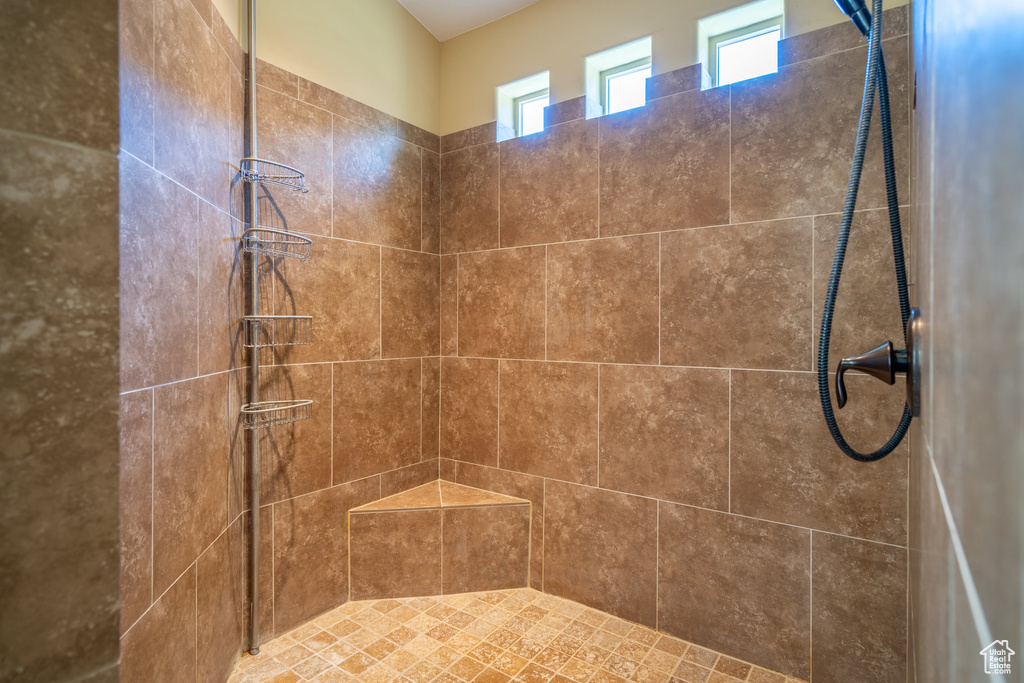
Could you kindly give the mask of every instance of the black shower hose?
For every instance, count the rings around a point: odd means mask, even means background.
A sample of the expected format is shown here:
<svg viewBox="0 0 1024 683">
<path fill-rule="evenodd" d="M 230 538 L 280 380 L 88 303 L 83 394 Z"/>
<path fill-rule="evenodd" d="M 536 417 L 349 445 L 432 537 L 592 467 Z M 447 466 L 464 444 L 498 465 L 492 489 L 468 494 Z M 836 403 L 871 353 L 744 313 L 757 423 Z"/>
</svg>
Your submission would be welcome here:
<svg viewBox="0 0 1024 683">
<path fill-rule="evenodd" d="M 872 8 L 872 21 L 869 36 L 869 54 L 855 150 L 824 307 L 819 341 L 817 374 L 819 393 L 825 420 L 831 435 L 838 447 L 849 457 L 860 462 L 874 462 L 890 454 L 904 438 L 910 426 L 911 414 L 909 406 L 905 406 L 900 422 L 890 439 L 875 452 L 862 453 L 851 447 L 842 435 L 833 411 L 829 378 L 829 348 L 834 308 L 853 219 L 863 166 L 876 90 L 878 95 L 884 163 L 884 171 L 898 295 L 904 336 L 910 309 L 894 162 L 889 95 L 885 63 L 881 48 L 883 0 L 874 0 Z"/>
</svg>

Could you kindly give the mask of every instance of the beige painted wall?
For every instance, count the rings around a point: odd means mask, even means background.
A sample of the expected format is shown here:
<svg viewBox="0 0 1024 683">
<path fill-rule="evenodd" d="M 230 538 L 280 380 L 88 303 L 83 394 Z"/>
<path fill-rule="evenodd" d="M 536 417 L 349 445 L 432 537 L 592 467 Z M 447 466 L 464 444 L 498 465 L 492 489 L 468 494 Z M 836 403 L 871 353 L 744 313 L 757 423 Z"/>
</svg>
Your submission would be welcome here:
<svg viewBox="0 0 1024 683">
<path fill-rule="evenodd" d="M 661 73 L 697 63 L 697 19 L 743 4 L 747 0 L 543 0 L 497 21 L 451 39 L 443 44 L 441 58 L 441 133 L 446 134 L 495 120 L 495 87 L 543 70 L 549 70 L 552 103 L 577 97 L 584 94 L 584 59 L 587 55 L 648 35 L 653 36 L 653 64 L 655 73 Z M 817 29 L 846 20 L 831 0 L 786 0 L 785 36 L 791 36 Z M 908 0 L 888 0 L 886 8 L 906 4 Z"/>
<path fill-rule="evenodd" d="M 265 60 L 434 133 L 439 133 L 441 44 L 396 0 L 257 0 L 257 56 Z M 244 0 L 212 0 L 245 47 L 246 39 L 246 16 Z"/>
</svg>

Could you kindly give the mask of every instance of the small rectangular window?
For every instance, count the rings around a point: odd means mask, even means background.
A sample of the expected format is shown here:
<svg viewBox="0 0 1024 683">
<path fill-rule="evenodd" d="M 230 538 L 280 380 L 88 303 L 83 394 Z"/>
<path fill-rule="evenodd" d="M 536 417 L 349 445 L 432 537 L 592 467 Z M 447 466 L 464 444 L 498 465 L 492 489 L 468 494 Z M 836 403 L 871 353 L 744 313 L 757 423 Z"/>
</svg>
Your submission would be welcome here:
<svg viewBox="0 0 1024 683">
<path fill-rule="evenodd" d="M 782 34 L 782 16 L 753 25 L 747 26 L 737 30 L 711 37 L 709 46 L 710 72 L 715 86 L 721 86 L 778 72 L 778 44 Z"/>
<path fill-rule="evenodd" d="M 544 131 L 544 110 L 549 104 L 549 91 L 546 89 L 515 98 L 514 103 L 515 129 L 517 136 L 524 136 Z"/>
<path fill-rule="evenodd" d="M 601 98 L 604 115 L 611 114 L 646 105 L 646 81 L 651 75 L 652 68 L 650 58 L 645 58 L 607 70 L 601 73 Z"/>
</svg>

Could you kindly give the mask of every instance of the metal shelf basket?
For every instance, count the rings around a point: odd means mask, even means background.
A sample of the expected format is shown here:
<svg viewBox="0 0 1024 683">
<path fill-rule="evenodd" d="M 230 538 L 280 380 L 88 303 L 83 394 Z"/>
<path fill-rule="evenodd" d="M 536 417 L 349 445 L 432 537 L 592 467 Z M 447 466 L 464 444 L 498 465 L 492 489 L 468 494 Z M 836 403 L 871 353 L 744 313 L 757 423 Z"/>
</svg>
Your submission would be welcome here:
<svg viewBox="0 0 1024 683">
<path fill-rule="evenodd" d="M 295 168 L 279 163 L 253 157 L 241 159 L 241 172 L 245 181 L 281 185 L 304 193 L 310 191 L 304 182 L 305 174 Z"/>
<path fill-rule="evenodd" d="M 284 400 L 282 401 L 266 401 L 244 405 L 241 410 L 245 429 L 260 429 L 309 419 L 312 415 L 312 400 Z"/>
<path fill-rule="evenodd" d="M 254 252 L 272 257 L 284 257 L 297 258 L 301 261 L 307 261 L 311 254 L 312 240 L 289 232 L 260 226 L 254 229 L 247 229 L 243 234 L 243 249 L 247 252 Z"/>
<path fill-rule="evenodd" d="M 246 348 L 256 348 L 282 346 L 309 345 L 313 342 L 312 316 L 245 316 L 244 321 L 245 328 L 243 343 Z"/>
</svg>

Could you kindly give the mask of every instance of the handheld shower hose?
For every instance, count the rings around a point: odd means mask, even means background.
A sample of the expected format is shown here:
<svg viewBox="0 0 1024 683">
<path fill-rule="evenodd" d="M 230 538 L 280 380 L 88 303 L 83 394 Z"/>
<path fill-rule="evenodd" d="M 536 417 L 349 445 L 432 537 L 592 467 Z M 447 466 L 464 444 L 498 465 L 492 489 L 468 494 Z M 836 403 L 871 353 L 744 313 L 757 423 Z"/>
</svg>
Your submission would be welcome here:
<svg viewBox="0 0 1024 683">
<path fill-rule="evenodd" d="M 847 456 L 861 462 L 874 462 L 891 453 L 903 439 L 909 428 L 912 417 L 909 405 L 905 406 L 899 425 L 888 441 L 878 449 L 869 453 L 859 452 L 849 445 L 841 433 L 834 414 L 829 386 L 829 348 L 834 308 L 853 219 L 864 161 L 876 92 L 878 97 L 887 199 L 899 302 L 904 332 L 910 315 L 910 309 L 896 181 L 888 83 L 884 58 L 881 48 L 883 0 L 874 0 L 870 20 L 868 60 L 856 142 L 850 177 L 843 209 L 837 243 L 826 296 L 819 340 L 817 371 L 819 394 L 826 423 L 833 440 Z M 868 14 L 861 0 L 835 0 L 842 10 L 848 14 L 863 33 Z"/>
</svg>

